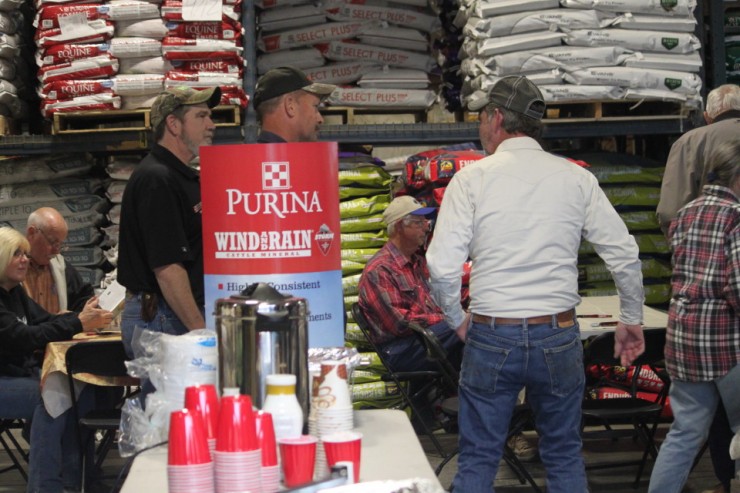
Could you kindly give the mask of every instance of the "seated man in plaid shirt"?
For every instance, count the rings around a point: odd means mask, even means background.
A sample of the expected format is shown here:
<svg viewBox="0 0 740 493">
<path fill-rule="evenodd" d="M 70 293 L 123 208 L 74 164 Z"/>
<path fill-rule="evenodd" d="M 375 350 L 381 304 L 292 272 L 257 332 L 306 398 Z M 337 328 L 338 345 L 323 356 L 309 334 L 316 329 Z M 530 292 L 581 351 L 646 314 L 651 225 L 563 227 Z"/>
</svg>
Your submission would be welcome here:
<svg viewBox="0 0 740 493">
<path fill-rule="evenodd" d="M 394 199 L 384 213 L 383 218 L 387 228 L 389 240 L 368 262 L 359 283 L 359 304 L 371 326 L 370 336 L 383 353 L 384 359 L 392 366 L 391 371 L 415 371 L 435 369 L 435 365 L 426 360 L 425 349 L 408 326 L 409 321 L 417 323 L 433 332 L 447 351 L 449 360 L 459 369 L 462 355 L 463 342 L 455 331 L 445 322 L 443 313 L 431 296 L 428 281 L 429 274 L 425 258 L 419 249 L 425 244 L 430 228 L 430 222 L 426 217 L 436 209 L 423 207 L 417 200 L 410 196 L 401 196 Z"/>
</svg>

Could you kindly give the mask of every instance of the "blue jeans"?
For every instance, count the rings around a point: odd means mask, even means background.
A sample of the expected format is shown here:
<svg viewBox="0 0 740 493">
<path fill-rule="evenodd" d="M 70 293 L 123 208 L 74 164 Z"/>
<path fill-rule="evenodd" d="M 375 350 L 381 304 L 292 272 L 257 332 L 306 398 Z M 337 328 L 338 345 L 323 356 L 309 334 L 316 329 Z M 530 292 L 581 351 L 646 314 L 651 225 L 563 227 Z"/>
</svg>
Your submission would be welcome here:
<svg viewBox="0 0 740 493">
<path fill-rule="evenodd" d="M 40 379 L 38 375 L 27 377 L 8 377 L 0 376 L 0 412 L 0 418 L 29 420 L 32 418 L 37 405 L 41 403 L 40 388 Z"/>
<path fill-rule="evenodd" d="M 62 493 L 64 488 L 79 489 L 79 481 L 81 476 L 80 445 L 78 438 L 72 408 L 56 418 L 52 418 L 47 412 L 39 395 L 39 401 L 35 407 L 31 424 L 29 466 L 29 476 L 27 488 L 27 493 Z M 85 386 L 77 399 L 81 415 L 87 412 L 94 406 L 94 390 L 92 386 Z M 38 390 L 38 379 L 36 383 Z"/>
<path fill-rule="evenodd" d="M 133 343 L 137 330 L 147 330 L 174 335 L 181 335 L 187 333 L 188 330 L 175 313 L 160 295 L 158 301 L 157 311 L 152 321 L 144 321 L 141 317 L 141 294 L 132 295 L 127 294 L 123 311 L 121 317 L 121 327 L 123 343 L 128 357 L 134 359 L 136 352 L 133 347 Z"/>
<path fill-rule="evenodd" d="M 454 480 L 454 490 L 469 493 L 491 493 L 508 432 L 511 416 L 521 389 L 526 388 L 527 397 L 534 414 L 537 431 L 540 437 L 539 452 L 546 469 L 547 493 L 583 493 L 588 491 L 584 462 L 581 452 L 581 402 L 583 398 L 585 379 L 583 352 L 578 325 L 561 329 L 555 320 L 550 324 L 490 325 L 473 323 L 467 334 L 460 381 L 459 436 L 460 454 L 458 462 L 458 472 Z"/>
<path fill-rule="evenodd" d="M 393 371 L 399 372 L 430 371 L 437 369 L 437 364 L 426 359 L 426 349 L 417 336 L 413 334 L 407 337 L 395 339 L 381 346 L 380 350 L 384 353 L 385 358 Z M 440 344 L 447 352 L 447 359 L 459 370 L 460 362 L 464 345 L 453 329 L 445 322 L 440 322 L 427 328 L 438 338 Z"/>
<path fill-rule="evenodd" d="M 651 475 L 648 493 L 680 493 L 688 477 L 694 460 L 699 450 L 707 439 L 720 397 L 716 384 L 712 381 L 702 382 L 690 382 L 673 380 L 669 389 L 670 403 L 674 418 L 669 433 L 659 449 L 659 454 Z"/>
</svg>

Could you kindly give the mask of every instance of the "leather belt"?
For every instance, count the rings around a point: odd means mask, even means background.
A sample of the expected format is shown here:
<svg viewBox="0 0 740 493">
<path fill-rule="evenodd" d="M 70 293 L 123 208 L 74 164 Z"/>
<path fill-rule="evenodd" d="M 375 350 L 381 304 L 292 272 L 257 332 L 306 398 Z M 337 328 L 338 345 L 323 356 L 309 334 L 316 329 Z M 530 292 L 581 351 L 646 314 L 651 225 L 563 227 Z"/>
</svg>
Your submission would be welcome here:
<svg viewBox="0 0 740 493">
<path fill-rule="evenodd" d="M 573 309 L 553 315 L 548 315 L 525 318 L 514 318 L 494 317 L 477 314 L 472 314 L 472 322 L 488 325 L 494 324 L 499 325 L 521 325 L 526 322 L 528 325 L 552 323 L 553 317 L 555 317 L 560 328 L 573 326 L 575 323 L 575 310 Z"/>
</svg>

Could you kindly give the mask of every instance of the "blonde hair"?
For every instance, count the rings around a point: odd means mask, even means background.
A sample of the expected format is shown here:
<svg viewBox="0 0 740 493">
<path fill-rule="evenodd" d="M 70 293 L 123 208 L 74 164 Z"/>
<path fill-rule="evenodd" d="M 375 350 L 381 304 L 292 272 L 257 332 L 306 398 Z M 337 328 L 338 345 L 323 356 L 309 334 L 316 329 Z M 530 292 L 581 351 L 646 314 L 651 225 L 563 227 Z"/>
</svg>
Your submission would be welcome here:
<svg viewBox="0 0 740 493">
<path fill-rule="evenodd" d="M 0 227 L 0 280 L 5 280 L 5 272 L 13 257 L 16 251 L 21 250 L 27 253 L 30 251 L 30 244 L 23 234 L 10 227 Z"/>
<path fill-rule="evenodd" d="M 714 89 L 707 95 L 706 113 L 711 119 L 715 119 L 723 113 L 732 110 L 740 110 L 740 86 L 733 84 L 725 84 Z"/>
</svg>

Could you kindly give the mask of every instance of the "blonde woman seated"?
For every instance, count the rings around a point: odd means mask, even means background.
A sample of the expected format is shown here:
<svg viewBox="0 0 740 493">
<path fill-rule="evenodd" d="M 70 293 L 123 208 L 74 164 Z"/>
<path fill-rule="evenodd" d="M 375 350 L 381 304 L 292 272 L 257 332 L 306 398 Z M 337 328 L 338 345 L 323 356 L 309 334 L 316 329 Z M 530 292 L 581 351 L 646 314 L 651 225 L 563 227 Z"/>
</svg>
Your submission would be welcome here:
<svg viewBox="0 0 740 493">
<path fill-rule="evenodd" d="M 1 227 L 0 232 L 0 396 L 0 417 L 31 420 L 28 492 L 59 493 L 76 489 L 80 478 L 79 450 L 73 419 L 69 411 L 53 419 L 47 412 L 41 399 L 39 374 L 45 347 L 48 342 L 67 340 L 80 331 L 94 331 L 108 326 L 113 318 L 111 313 L 97 307 L 97 298 L 89 299 L 81 313 L 50 314 L 30 298 L 21 285 L 28 271 L 30 246 L 24 235 L 10 227 Z M 92 393 L 83 391 L 80 401 L 87 407 L 92 406 Z"/>
</svg>

